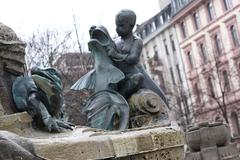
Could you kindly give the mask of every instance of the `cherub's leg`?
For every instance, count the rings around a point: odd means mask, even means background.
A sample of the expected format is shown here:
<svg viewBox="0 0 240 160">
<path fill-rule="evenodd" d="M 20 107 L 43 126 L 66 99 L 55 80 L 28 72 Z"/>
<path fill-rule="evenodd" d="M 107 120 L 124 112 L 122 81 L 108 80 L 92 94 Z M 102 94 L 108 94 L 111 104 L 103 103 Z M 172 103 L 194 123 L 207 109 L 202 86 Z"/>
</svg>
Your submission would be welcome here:
<svg viewBox="0 0 240 160">
<path fill-rule="evenodd" d="M 119 91 L 119 93 L 125 97 L 126 98 L 128 98 L 130 96 L 139 89 L 140 89 L 141 85 L 142 85 L 143 79 L 144 78 L 143 74 L 139 73 L 135 74 L 134 74 L 128 78 L 124 79 L 120 84 Z"/>
</svg>

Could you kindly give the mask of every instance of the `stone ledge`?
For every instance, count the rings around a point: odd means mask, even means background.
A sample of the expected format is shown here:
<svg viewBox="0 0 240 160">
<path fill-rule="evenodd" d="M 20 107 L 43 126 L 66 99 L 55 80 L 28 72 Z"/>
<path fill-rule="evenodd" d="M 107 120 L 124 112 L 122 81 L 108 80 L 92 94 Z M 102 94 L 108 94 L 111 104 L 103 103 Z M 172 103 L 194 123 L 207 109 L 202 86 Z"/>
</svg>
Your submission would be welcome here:
<svg viewBox="0 0 240 160">
<path fill-rule="evenodd" d="M 78 126 L 72 131 L 66 131 L 62 133 L 50 133 L 32 129 L 31 124 L 31 117 L 25 112 L 2 116 L 0 118 L 0 130 L 5 130 L 10 131 L 22 136 L 16 139 L 23 138 L 28 140 L 33 147 L 35 152 L 35 154 L 48 160 L 75 160 L 98 159 L 105 159 L 109 158 L 125 160 L 133 159 L 134 160 L 143 159 L 143 157 L 158 157 L 163 160 L 167 159 L 182 160 L 184 155 L 183 146 L 184 142 L 183 137 L 183 133 L 171 127 L 167 127 L 155 126 L 132 129 L 121 131 L 107 131 L 91 128 Z"/>
<path fill-rule="evenodd" d="M 30 115 L 26 112 L 20 112 L 22 113 L 17 113 L 13 114 L 0 116 L 0 130 L 5 130 L 10 131 L 19 135 L 26 135 L 26 131 L 27 132 L 31 130 L 32 130 L 31 125 L 32 119 Z"/>
<path fill-rule="evenodd" d="M 66 159 L 77 160 L 96 159 L 115 158 L 126 157 L 146 153 L 152 152 L 156 152 L 169 151 L 169 156 L 182 157 L 178 159 L 182 159 L 184 153 L 183 148 L 183 135 L 178 131 L 170 127 L 163 127 L 161 128 L 155 128 L 139 130 L 135 131 L 131 130 L 124 132 L 119 132 L 114 134 L 103 132 L 103 135 L 93 135 L 96 133 L 93 131 L 84 131 L 89 129 L 87 128 L 78 128 L 74 131 L 65 133 L 44 135 L 44 137 L 31 139 L 37 155 L 44 158 L 49 159 Z"/>
</svg>

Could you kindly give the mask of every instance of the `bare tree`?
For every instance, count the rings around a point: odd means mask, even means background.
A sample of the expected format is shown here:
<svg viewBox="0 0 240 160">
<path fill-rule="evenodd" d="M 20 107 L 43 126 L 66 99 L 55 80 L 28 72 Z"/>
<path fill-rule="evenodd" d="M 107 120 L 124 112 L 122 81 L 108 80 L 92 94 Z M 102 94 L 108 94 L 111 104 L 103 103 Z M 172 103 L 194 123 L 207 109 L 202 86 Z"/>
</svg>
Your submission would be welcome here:
<svg viewBox="0 0 240 160">
<path fill-rule="evenodd" d="M 77 22 L 76 17 L 74 13 L 74 12 L 72 13 L 73 17 L 73 23 L 74 31 L 76 36 L 76 40 L 78 48 L 78 52 L 81 54 L 79 55 L 80 61 L 80 65 L 82 66 L 83 72 L 84 73 L 88 72 L 89 71 L 89 67 L 86 66 L 89 66 L 91 63 L 92 65 L 92 57 L 90 56 L 83 56 L 81 55 L 85 54 L 89 52 L 84 52 L 83 49 L 84 44 L 82 42 L 84 41 L 80 41 L 79 34 L 79 26 Z M 87 59 L 85 58 L 80 58 L 83 57 L 88 57 Z"/>
<path fill-rule="evenodd" d="M 200 113 L 202 108 L 206 106 L 210 107 L 210 109 L 214 109 L 225 121 L 227 123 L 229 123 L 228 112 L 229 114 L 229 97 L 235 93 L 233 92 L 239 89 L 239 85 L 237 86 L 238 88 L 233 88 L 233 84 L 231 87 L 231 82 L 235 79 L 239 80 L 239 74 L 236 70 L 234 66 L 230 66 L 229 64 L 229 60 L 224 58 L 227 58 L 223 56 L 222 57 L 223 51 L 217 51 L 215 48 L 214 51 L 211 55 L 210 60 L 206 63 L 208 63 L 208 67 L 202 69 L 201 74 L 205 79 L 205 87 L 201 86 L 201 88 L 197 96 L 196 93 L 192 94 L 195 95 L 195 106 L 196 106 L 200 109 Z M 201 97 L 199 101 L 197 97 L 198 96 Z M 234 103 L 238 103 L 236 100 Z"/>
<path fill-rule="evenodd" d="M 83 50 L 82 45 L 80 41 L 78 27 L 76 20 L 76 17 L 74 13 L 73 14 L 73 24 L 76 37 L 76 39 L 79 51 L 80 54 L 83 54 L 82 48 Z"/>
<path fill-rule="evenodd" d="M 183 128 L 187 128 L 187 125 L 191 124 L 193 120 L 193 116 L 191 115 L 195 114 L 191 108 L 193 104 L 191 100 L 191 92 L 188 90 L 186 91 L 183 86 L 183 85 L 180 81 L 173 83 L 173 81 L 168 81 L 164 80 L 164 75 L 169 73 L 167 73 L 163 68 L 163 63 L 160 58 L 156 55 L 154 55 L 154 57 L 148 59 L 148 63 L 150 68 L 151 75 L 155 75 L 153 79 L 157 80 L 159 83 L 160 88 L 163 90 L 167 97 L 169 103 L 170 109 L 171 114 L 175 114 L 173 115 L 174 117 L 173 118 L 178 121 Z M 159 69 L 160 68 L 161 68 L 163 69 Z"/>
<path fill-rule="evenodd" d="M 171 83 L 171 81 L 169 81 L 165 84 L 167 89 L 168 88 L 169 88 L 167 93 L 169 101 L 169 105 L 171 109 L 171 112 L 175 114 L 175 118 L 179 124 L 184 130 L 187 129 L 188 126 L 193 124 L 195 121 L 195 117 L 201 113 L 202 111 L 199 106 L 203 106 L 207 103 L 204 101 L 202 101 L 198 103 L 194 103 L 194 102 L 192 99 L 198 98 L 197 97 L 190 89 L 184 88 L 182 83 L 178 82 L 179 83 Z"/>
<path fill-rule="evenodd" d="M 226 122 L 227 123 L 229 123 L 228 114 L 227 116 L 228 110 L 228 100 L 227 102 L 228 97 L 231 93 L 230 84 L 230 80 L 234 77 L 233 70 L 230 69 L 227 71 L 220 66 L 222 66 L 222 62 L 219 61 L 217 57 L 214 56 L 214 60 L 210 69 L 208 77 L 208 88 L 204 90 L 203 89 L 201 94 L 202 94 L 208 97 L 208 102 L 212 102 L 211 101 L 215 102 L 216 106 L 216 109 L 220 111 L 220 113 Z"/>
<path fill-rule="evenodd" d="M 74 19 L 74 29 L 62 32 L 55 29 L 38 29 L 30 36 L 24 40 L 27 44 L 27 50 L 26 57 L 28 68 L 30 68 L 35 65 L 43 67 L 53 67 L 57 68 L 60 72 L 62 76 L 63 91 L 64 101 L 64 107 L 66 115 L 71 121 L 77 124 L 84 124 L 84 115 L 82 115 L 81 110 L 82 104 L 84 100 L 88 96 L 87 93 L 70 91 L 70 86 L 74 84 L 80 77 L 92 68 L 92 62 L 90 56 L 87 52 L 83 51 L 83 41 L 80 41 L 78 34 L 80 33 L 77 24 L 75 17 Z M 75 32 L 77 38 L 73 37 Z M 76 44 L 78 46 L 75 48 Z"/>
<path fill-rule="evenodd" d="M 74 43 L 71 36 L 72 35 L 72 31 L 70 31 L 60 32 L 55 29 L 49 29 L 43 30 L 37 29 L 37 31 L 32 33 L 32 35 L 30 36 L 25 40 L 27 44 L 27 51 L 26 58 L 29 69 L 30 68 L 34 65 L 36 65 L 44 67 L 52 67 L 57 58 L 59 58 L 61 54 L 68 52 L 69 52 L 69 50 L 73 48 L 74 44 Z"/>
</svg>

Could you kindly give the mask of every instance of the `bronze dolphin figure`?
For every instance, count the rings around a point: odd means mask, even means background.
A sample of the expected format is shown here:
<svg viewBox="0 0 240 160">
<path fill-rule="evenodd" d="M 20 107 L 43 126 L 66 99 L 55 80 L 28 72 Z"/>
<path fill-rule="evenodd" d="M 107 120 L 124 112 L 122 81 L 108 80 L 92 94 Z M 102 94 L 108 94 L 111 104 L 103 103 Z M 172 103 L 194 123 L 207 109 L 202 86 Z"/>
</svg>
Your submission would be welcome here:
<svg viewBox="0 0 240 160">
<path fill-rule="evenodd" d="M 124 73 L 116 67 L 114 66 L 112 61 L 108 56 L 107 50 L 109 46 L 115 46 L 115 45 L 105 27 L 101 26 L 97 27 L 91 31 L 91 38 L 89 42 L 88 43 L 89 48 L 91 51 L 92 56 L 93 55 L 95 63 L 95 69 L 92 70 L 79 79 L 71 88 L 71 89 L 75 90 L 90 89 L 94 89 L 95 91 L 96 92 L 108 89 L 112 90 L 111 89 L 110 84 L 116 84 L 120 81 L 124 79 L 125 77 Z"/>
<path fill-rule="evenodd" d="M 98 27 L 94 27 L 90 32 L 91 39 L 88 43 L 89 49 L 94 58 L 95 64 L 95 69 L 92 70 L 79 79 L 71 88 L 75 90 L 90 89 L 94 89 L 95 93 L 90 97 L 84 107 L 83 112 L 87 114 L 88 121 L 88 125 L 92 127 L 110 130 L 122 130 L 128 128 L 129 114 L 129 107 L 127 102 L 118 92 L 114 91 L 114 85 L 125 78 L 125 76 L 123 72 L 113 65 L 112 60 L 108 56 L 108 47 L 114 47 L 115 45 L 107 31 L 102 25 Z"/>
</svg>

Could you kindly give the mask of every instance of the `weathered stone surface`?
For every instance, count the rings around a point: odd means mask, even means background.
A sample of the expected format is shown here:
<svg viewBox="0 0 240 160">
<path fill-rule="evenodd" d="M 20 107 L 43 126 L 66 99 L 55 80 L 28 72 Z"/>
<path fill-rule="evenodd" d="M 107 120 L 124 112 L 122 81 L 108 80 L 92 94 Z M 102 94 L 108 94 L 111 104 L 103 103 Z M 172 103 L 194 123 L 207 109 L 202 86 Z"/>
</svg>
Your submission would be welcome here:
<svg viewBox="0 0 240 160">
<path fill-rule="evenodd" d="M 201 153 L 202 157 L 203 160 L 219 160 L 220 158 L 218 155 L 218 148 L 215 146 L 211 147 L 209 147 L 201 149 Z"/>
<path fill-rule="evenodd" d="M 26 112 L 13 114 L 15 112 L 13 102 L 12 104 L 11 90 L 12 84 L 16 77 L 23 74 L 25 61 L 24 62 L 25 48 L 25 44 L 20 40 L 12 29 L 0 23 L 0 159 L 42 159 L 42 158 L 54 160 L 75 160 L 98 159 L 105 159 L 109 158 L 114 159 L 152 159 L 156 158 L 164 160 L 179 160 L 183 159 L 183 138 L 182 133 L 175 129 L 170 127 L 165 127 L 155 126 L 129 130 L 123 131 L 109 132 L 83 127 L 78 127 L 73 131 L 66 131 L 62 133 L 48 133 L 36 130 L 34 130 L 31 126 L 32 119 Z"/>
<path fill-rule="evenodd" d="M 152 152 L 156 152 L 154 154 L 164 153 L 165 159 L 169 159 L 171 157 L 179 157 L 177 159 L 183 159 L 183 141 L 182 134 L 170 127 L 160 128 L 156 127 L 156 128 L 143 129 L 137 130 L 129 130 L 125 132 L 96 132 L 89 130 L 85 128 L 77 128 L 75 131 L 58 134 L 46 134 L 42 137 L 31 139 L 33 143 L 34 149 L 38 156 L 48 159 L 72 159 L 70 160 L 79 159 L 94 159 L 115 158 L 126 157 L 130 155 L 135 155 Z"/>
<path fill-rule="evenodd" d="M 23 73 L 24 69 L 23 67 L 25 63 L 25 59 L 24 58 L 25 54 L 25 50 L 26 44 L 19 39 L 16 34 L 11 28 L 7 26 L 2 23 L 0 23 L 0 66 L 1 73 L 3 73 L 3 71 L 9 71 L 14 73 L 15 74 L 19 74 Z"/>
<path fill-rule="evenodd" d="M 5 130 L 10 131 L 19 135 L 25 135 L 29 133 L 33 130 L 31 127 L 32 118 L 31 117 L 27 112 L 22 112 L 20 113 L 12 114 L 8 115 L 0 116 L 0 130 Z"/>
<path fill-rule="evenodd" d="M 19 41 L 19 40 L 15 32 L 9 27 L 0 22 L 0 40 L 9 41 Z"/>
<path fill-rule="evenodd" d="M 25 132 L 21 132 L 23 136 L 27 138 L 31 143 L 33 147 L 34 152 L 38 156 L 48 159 L 55 160 L 62 159 L 71 160 L 102 159 L 109 158 L 113 158 L 126 159 L 131 158 L 136 160 L 142 157 L 158 156 L 160 159 L 164 159 L 179 160 L 183 159 L 183 135 L 178 131 L 170 127 L 160 127 L 156 126 L 151 128 L 145 128 L 128 130 L 123 132 L 117 131 L 113 132 L 109 132 L 83 127 L 77 128 L 73 131 L 67 131 L 63 133 L 55 133 L 57 134 L 43 132 L 34 130 L 28 127 L 25 128 Z M 29 119 L 25 117 L 24 112 L 21 116 L 17 118 L 8 118 L 3 122 L 8 124 L 13 127 L 12 123 L 18 121 L 26 123 Z M 12 130 L 16 133 L 20 130 Z M 6 122 L 9 120 L 10 119 L 10 122 Z"/>
<path fill-rule="evenodd" d="M 2 106 L 1 108 L 0 106 L 0 115 L 5 115 L 15 113 L 16 111 L 11 95 L 11 89 L 13 81 L 15 80 L 17 76 L 22 75 L 23 75 L 25 62 L 24 55 L 25 57 L 25 43 L 20 40 L 12 29 L 2 23 L 0 23 L 0 102 Z"/>
<path fill-rule="evenodd" d="M 240 160 L 239 154 L 240 155 L 238 147 L 237 149 L 237 144 L 235 143 L 231 143 L 233 144 L 230 144 L 226 146 L 219 148 L 219 153 L 221 158 L 222 157 L 224 159 L 226 159 L 230 157 L 234 157 L 236 158 L 235 160 Z M 238 159 L 237 158 L 238 156 Z"/>
<path fill-rule="evenodd" d="M 165 159 L 178 160 L 183 159 L 183 138 L 182 133 L 170 127 L 163 127 L 155 126 L 129 130 L 122 132 L 118 131 L 112 132 L 107 132 L 90 128 L 83 127 L 77 128 L 73 131 L 67 131 L 63 133 L 58 133 L 54 134 L 33 130 L 31 127 L 31 117 L 25 112 L 15 114 L 0 116 L 0 130 L 8 130 L 24 137 L 23 139 L 18 136 L 14 136 L 10 133 L 4 132 L 4 135 L 8 135 L 15 138 L 9 141 L 1 141 L 1 145 L 13 148 L 10 153 L 21 153 L 16 155 L 22 157 L 26 158 L 35 156 L 33 154 L 21 146 L 18 145 L 18 142 L 23 140 L 29 142 L 33 149 L 35 155 L 48 159 L 69 159 L 73 160 L 100 159 L 110 158 L 123 159 L 132 159 L 137 160 L 143 158 L 152 159 L 149 157 L 157 157 L 164 160 Z"/>
<path fill-rule="evenodd" d="M 190 127 L 186 133 L 186 142 L 190 151 L 185 154 L 185 159 L 188 160 L 238 160 L 240 159 L 240 155 L 239 148 L 238 150 L 236 144 L 231 144 L 230 141 L 231 136 L 230 135 L 230 130 L 227 124 L 223 124 L 222 122 L 209 123 L 207 122 L 203 122 L 191 127 Z"/>
<path fill-rule="evenodd" d="M 186 151 L 184 160 L 201 160 L 201 156 L 200 152 L 187 152 Z"/>
<path fill-rule="evenodd" d="M 31 142 L 31 141 L 26 138 L 24 138 L 10 132 L 0 130 L 0 149 L 1 147 L 0 154 L 0 159 L 3 160 L 41 160 L 43 159 L 35 155 L 32 143 Z"/>
<path fill-rule="evenodd" d="M 140 89 L 140 90 L 132 95 L 128 100 L 129 105 L 130 109 L 130 125 L 133 129 L 134 128 L 153 125 L 160 124 L 164 123 L 165 120 L 168 120 L 168 108 L 164 101 L 161 99 L 159 95 L 150 90 L 146 89 Z"/>
</svg>

